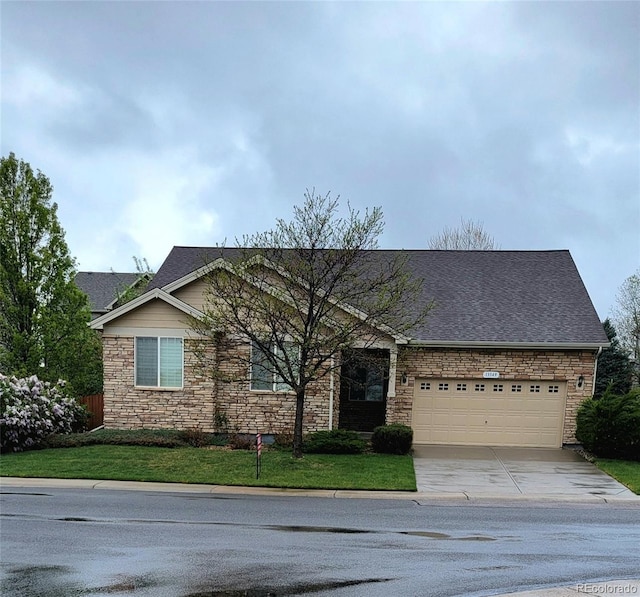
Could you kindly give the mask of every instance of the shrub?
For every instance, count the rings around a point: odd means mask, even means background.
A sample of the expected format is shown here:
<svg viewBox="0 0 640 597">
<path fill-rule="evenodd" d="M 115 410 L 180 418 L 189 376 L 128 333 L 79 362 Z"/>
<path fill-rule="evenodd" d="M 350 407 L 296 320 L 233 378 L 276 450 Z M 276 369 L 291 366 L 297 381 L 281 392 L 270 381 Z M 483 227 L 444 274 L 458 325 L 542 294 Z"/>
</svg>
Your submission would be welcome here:
<svg viewBox="0 0 640 597">
<path fill-rule="evenodd" d="M 237 432 L 230 435 L 228 439 L 228 446 L 233 450 L 252 450 L 255 444 L 255 440 L 252 436 L 245 434 L 237 433 Z"/>
<path fill-rule="evenodd" d="M 293 442 L 294 438 L 292 432 L 282 432 L 274 434 L 274 441 L 272 447 L 277 450 L 291 450 L 293 446 Z"/>
<path fill-rule="evenodd" d="M 53 384 L 39 380 L 36 375 L 26 378 L 7 377 L 0 374 L 0 447 L 2 451 L 10 450 L 16 452 L 36 448 L 52 433 L 61 434 L 69 433 L 82 429 L 87 422 L 87 410 L 68 394 L 63 381 Z"/>
<path fill-rule="evenodd" d="M 373 451 L 381 453 L 404 455 L 410 451 L 413 439 L 413 431 L 410 427 L 400 424 L 390 424 L 392 425 L 379 426 L 374 429 L 371 440 Z"/>
<path fill-rule="evenodd" d="M 598 400 L 590 399 L 583 402 L 578 411 L 576 419 L 576 437 L 588 451 L 600 457 L 624 459 L 640 461 L 640 390 L 636 389 L 622 396 L 618 396 L 608 391 Z"/>
<path fill-rule="evenodd" d="M 597 417 L 596 408 L 599 400 L 589 398 L 582 402 L 576 414 L 576 438 L 583 446 L 587 450 L 595 453 L 594 446 L 596 445 L 595 436 L 596 438 Z M 605 400 L 604 396 L 602 399 Z"/>
<path fill-rule="evenodd" d="M 363 453 L 367 443 L 359 436 L 357 432 L 341 429 L 335 429 L 330 431 L 320 431 L 309 434 L 304 440 L 303 445 L 305 451 L 309 453 L 351 454 Z"/>
<path fill-rule="evenodd" d="M 51 448 L 78 447 L 92 445 L 124 445 L 173 448 L 193 446 L 198 447 L 206 445 L 226 445 L 227 441 L 226 436 L 218 434 L 211 434 L 204 432 L 192 433 L 192 430 L 181 431 L 168 429 L 151 430 L 147 429 L 125 430 L 102 429 L 88 433 L 61 435 L 51 435 L 43 442 L 42 447 Z"/>
<path fill-rule="evenodd" d="M 210 434 L 207 433 L 197 428 L 191 428 L 180 432 L 180 438 L 187 444 L 193 447 L 202 447 L 210 444 Z"/>
</svg>

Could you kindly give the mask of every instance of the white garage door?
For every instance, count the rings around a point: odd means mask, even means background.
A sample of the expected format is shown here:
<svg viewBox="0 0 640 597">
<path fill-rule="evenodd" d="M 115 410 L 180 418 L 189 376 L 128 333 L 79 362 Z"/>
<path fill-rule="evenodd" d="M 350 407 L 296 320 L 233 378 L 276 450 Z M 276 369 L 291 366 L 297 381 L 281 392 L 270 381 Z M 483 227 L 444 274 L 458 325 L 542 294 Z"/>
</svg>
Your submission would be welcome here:
<svg viewBox="0 0 640 597">
<path fill-rule="evenodd" d="M 566 382 L 545 381 L 438 379 L 418 379 L 415 384 L 412 417 L 412 427 L 414 431 L 414 443 L 502 446 L 551 447 L 561 447 L 562 431 L 566 397 Z"/>
</svg>

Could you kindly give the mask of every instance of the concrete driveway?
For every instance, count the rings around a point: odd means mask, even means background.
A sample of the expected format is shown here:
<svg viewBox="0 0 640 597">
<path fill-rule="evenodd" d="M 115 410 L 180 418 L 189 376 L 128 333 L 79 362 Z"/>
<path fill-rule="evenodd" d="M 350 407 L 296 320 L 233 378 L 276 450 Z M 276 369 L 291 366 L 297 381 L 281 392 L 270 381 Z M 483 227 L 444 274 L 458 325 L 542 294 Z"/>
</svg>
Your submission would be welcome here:
<svg viewBox="0 0 640 597">
<path fill-rule="evenodd" d="M 640 501 L 640 497 L 584 459 L 580 455 L 569 449 L 524 448 L 414 445 L 413 452 L 418 492 L 437 495 L 448 494 L 463 494 L 470 498 L 477 497 L 489 497 L 512 498 L 523 497 L 578 498 L 624 499 Z"/>
</svg>

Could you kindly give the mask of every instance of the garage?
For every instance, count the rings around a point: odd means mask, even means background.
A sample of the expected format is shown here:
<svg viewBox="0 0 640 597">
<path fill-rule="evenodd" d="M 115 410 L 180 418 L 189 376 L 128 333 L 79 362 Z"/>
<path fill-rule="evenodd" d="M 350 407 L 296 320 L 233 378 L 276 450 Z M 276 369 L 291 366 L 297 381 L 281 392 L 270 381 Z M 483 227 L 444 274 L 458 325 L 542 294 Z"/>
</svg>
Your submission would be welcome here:
<svg viewBox="0 0 640 597">
<path fill-rule="evenodd" d="M 415 444 L 443 444 L 534 447 L 560 447 L 562 443 L 562 429 L 567 391 L 566 382 L 541 380 L 463 379 L 417 379 L 414 388 L 412 423 Z"/>
</svg>

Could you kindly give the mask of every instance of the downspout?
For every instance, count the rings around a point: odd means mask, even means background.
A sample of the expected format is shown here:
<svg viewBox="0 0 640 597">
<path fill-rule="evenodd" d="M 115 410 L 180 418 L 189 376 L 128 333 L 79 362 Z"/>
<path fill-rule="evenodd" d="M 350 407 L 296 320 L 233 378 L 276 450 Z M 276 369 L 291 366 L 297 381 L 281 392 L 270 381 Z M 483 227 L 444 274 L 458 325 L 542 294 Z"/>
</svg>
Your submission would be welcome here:
<svg viewBox="0 0 640 597">
<path fill-rule="evenodd" d="M 600 346 L 597 351 L 595 360 L 593 377 L 592 392 L 591 397 L 593 398 L 595 391 L 597 372 L 598 365 L 598 361 L 599 357 L 603 350 L 603 346 Z"/>
<path fill-rule="evenodd" d="M 334 358 L 332 355 L 331 360 L 330 388 L 329 401 L 329 430 L 333 430 L 333 419 L 334 397 Z"/>
</svg>

